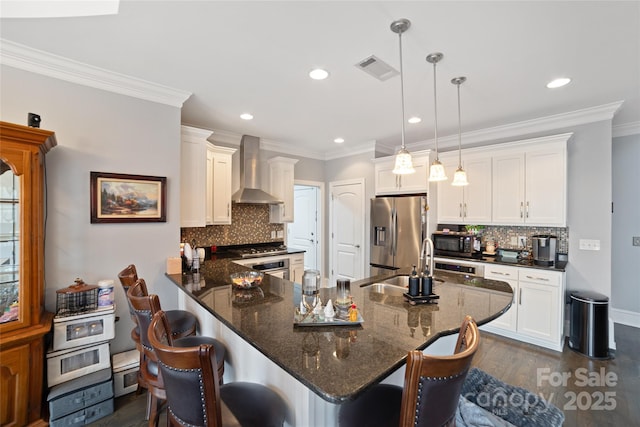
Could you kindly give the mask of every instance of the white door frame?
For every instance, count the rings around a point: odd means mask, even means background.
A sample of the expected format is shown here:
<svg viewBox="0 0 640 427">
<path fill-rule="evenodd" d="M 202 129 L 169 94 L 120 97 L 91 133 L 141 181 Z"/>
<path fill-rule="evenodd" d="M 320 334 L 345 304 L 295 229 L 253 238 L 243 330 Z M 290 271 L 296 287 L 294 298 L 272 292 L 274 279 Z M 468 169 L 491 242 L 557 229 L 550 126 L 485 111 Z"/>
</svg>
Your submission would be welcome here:
<svg viewBox="0 0 640 427">
<path fill-rule="evenodd" d="M 355 179 L 351 179 L 339 181 L 333 181 L 329 183 L 330 199 L 330 210 L 329 215 L 330 227 L 329 232 L 330 240 L 329 269 L 330 283 L 335 283 L 334 272 L 334 266 L 336 261 L 334 258 L 334 244 L 335 240 L 330 235 L 334 232 L 333 215 L 334 204 L 332 195 L 334 186 L 356 184 L 360 184 L 362 189 L 361 210 L 366 215 L 366 197 L 365 178 L 357 178 Z M 361 224 L 361 240 L 359 244 L 362 249 L 362 262 L 360 268 L 360 276 L 364 279 L 365 271 L 365 243 L 366 223 L 366 219 L 362 217 Z"/>
<path fill-rule="evenodd" d="M 314 187 L 318 188 L 318 198 L 317 202 L 319 218 L 317 220 L 318 229 L 316 238 L 317 242 L 317 248 L 318 264 L 320 267 L 321 277 L 326 279 L 327 275 L 325 273 L 327 269 L 324 262 L 325 257 L 324 252 L 325 247 L 323 230 L 325 229 L 325 183 L 323 182 L 306 180 L 294 180 L 294 185 L 298 185 Z M 285 226 L 285 233 L 287 229 Z"/>
</svg>

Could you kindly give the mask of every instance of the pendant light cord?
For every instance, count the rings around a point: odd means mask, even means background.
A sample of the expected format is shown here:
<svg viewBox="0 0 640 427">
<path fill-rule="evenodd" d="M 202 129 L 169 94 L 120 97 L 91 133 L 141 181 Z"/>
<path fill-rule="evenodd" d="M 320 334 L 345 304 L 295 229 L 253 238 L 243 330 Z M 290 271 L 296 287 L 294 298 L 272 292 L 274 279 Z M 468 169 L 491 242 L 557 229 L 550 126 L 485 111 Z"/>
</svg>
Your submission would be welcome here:
<svg viewBox="0 0 640 427">
<path fill-rule="evenodd" d="M 439 161 L 438 154 L 438 134 L 437 121 L 438 123 L 437 116 L 437 110 L 436 79 L 436 62 L 434 62 L 433 65 L 434 77 L 433 81 L 434 93 L 434 129 L 435 149 L 436 161 Z"/>
<path fill-rule="evenodd" d="M 457 90 L 458 110 L 458 114 L 459 134 L 459 138 L 458 136 L 459 144 L 459 168 L 461 168 L 462 167 L 461 162 L 461 117 L 460 96 L 460 84 L 457 84 Z"/>
<path fill-rule="evenodd" d="M 402 117 L 401 118 L 402 122 L 401 129 L 401 141 L 402 149 L 405 150 L 405 117 L 404 94 L 404 90 L 403 67 L 402 42 L 402 34 L 403 30 L 398 32 L 399 38 L 399 48 L 400 70 L 400 74 L 401 96 L 401 113 Z"/>
</svg>

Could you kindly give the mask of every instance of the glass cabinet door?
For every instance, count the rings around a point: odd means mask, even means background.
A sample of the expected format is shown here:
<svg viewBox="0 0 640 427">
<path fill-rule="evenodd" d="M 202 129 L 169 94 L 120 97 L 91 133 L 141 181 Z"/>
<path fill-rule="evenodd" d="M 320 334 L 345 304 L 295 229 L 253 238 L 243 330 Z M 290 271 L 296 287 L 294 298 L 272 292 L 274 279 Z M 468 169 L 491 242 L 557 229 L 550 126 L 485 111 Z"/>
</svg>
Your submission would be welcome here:
<svg viewBox="0 0 640 427">
<path fill-rule="evenodd" d="M 17 320 L 19 316 L 20 268 L 20 177 L 16 176 L 8 164 L 0 159 L 0 323 L 5 323 Z"/>
</svg>

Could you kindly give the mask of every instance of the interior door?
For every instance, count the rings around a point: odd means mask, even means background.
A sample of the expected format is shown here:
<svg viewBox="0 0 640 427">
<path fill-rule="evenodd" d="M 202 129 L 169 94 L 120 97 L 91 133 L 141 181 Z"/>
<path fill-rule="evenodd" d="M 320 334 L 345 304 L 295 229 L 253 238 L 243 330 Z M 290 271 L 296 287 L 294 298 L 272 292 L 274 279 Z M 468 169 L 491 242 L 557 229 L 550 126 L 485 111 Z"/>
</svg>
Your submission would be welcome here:
<svg viewBox="0 0 640 427">
<path fill-rule="evenodd" d="M 364 277 L 364 239 L 365 217 L 364 180 L 360 179 L 330 183 L 331 206 L 330 211 L 331 224 L 330 228 L 331 242 L 331 283 L 335 283 L 336 279 L 344 279 L 357 280 Z"/>
<path fill-rule="evenodd" d="M 294 185 L 294 222 L 288 225 L 288 237 L 287 246 L 305 250 L 304 261 L 304 270 L 310 269 L 321 270 L 318 260 L 318 220 L 319 214 L 317 194 L 319 190 L 317 187 L 302 185 Z"/>
</svg>

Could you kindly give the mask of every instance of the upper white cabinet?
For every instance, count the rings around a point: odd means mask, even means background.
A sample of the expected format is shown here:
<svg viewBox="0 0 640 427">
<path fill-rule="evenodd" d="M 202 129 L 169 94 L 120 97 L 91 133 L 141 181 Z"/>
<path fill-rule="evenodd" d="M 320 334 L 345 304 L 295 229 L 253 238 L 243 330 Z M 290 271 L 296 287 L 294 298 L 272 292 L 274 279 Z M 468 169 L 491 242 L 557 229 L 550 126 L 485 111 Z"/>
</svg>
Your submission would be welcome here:
<svg viewBox="0 0 640 427">
<path fill-rule="evenodd" d="M 459 163 L 458 152 L 450 152 L 439 155 L 449 180 L 438 182 L 437 193 L 437 208 L 438 222 L 444 223 L 477 224 L 490 224 L 492 220 L 492 185 L 492 160 L 490 154 L 474 155 L 465 154 L 462 161 L 468 177 L 469 185 L 461 187 L 451 185 L 452 180 Z"/>
<path fill-rule="evenodd" d="M 207 210 L 206 221 L 207 225 L 231 224 L 231 207 L 232 185 L 232 156 L 236 149 L 232 148 L 216 146 L 209 143 L 207 146 L 207 185 L 206 193 L 207 201 Z"/>
<path fill-rule="evenodd" d="M 181 227 L 204 227 L 206 224 L 206 192 L 205 188 L 206 184 L 207 162 L 207 138 L 213 133 L 211 131 L 185 126 L 181 126 L 181 157 L 180 161 L 181 171 Z"/>
<path fill-rule="evenodd" d="M 296 159 L 281 157 L 275 157 L 268 160 L 269 166 L 269 172 L 270 194 L 284 201 L 284 203 L 270 205 L 270 223 L 285 223 L 294 221 L 294 174 L 295 164 L 299 161 Z"/>
<path fill-rule="evenodd" d="M 206 140 L 212 135 L 211 131 L 182 125 L 181 130 L 181 227 L 202 227 L 213 224 L 229 224 L 231 220 L 231 157 L 235 149 L 215 146 Z"/>
<path fill-rule="evenodd" d="M 416 193 L 428 193 L 429 151 L 428 151 L 413 152 L 412 155 L 413 164 L 416 172 L 412 174 L 402 175 L 394 174 L 393 171 L 395 164 L 395 156 L 391 156 L 375 159 L 375 195 L 409 194 Z"/>
<path fill-rule="evenodd" d="M 540 138 L 535 142 L 505 150 L 501 153 L 496 150 L 493 159 L 493 224 L 536 225 L 566 227 L 567 183 L 567 157 L 566 142 L 569 136 L 565 134 L 554 137 Z"/>
<path fill-rule="evenodd" d="M 568 133 L 515 142 L 462 150 L 462 164 L 468 176 L 469 186 L 453 187 L 451 182 L 458 163 L 458 152 L 441 153 L 440 159 L 444 166 L 449 180 L 437 184 L 437 222 L 442 223 L 544 226 L 566 227 L 567 184 L 567 142 L 572 134 Z"/>
</svg>

